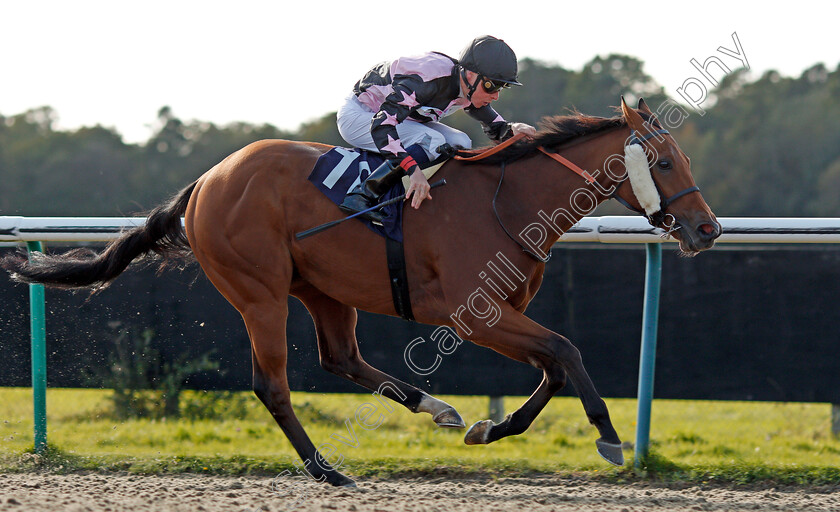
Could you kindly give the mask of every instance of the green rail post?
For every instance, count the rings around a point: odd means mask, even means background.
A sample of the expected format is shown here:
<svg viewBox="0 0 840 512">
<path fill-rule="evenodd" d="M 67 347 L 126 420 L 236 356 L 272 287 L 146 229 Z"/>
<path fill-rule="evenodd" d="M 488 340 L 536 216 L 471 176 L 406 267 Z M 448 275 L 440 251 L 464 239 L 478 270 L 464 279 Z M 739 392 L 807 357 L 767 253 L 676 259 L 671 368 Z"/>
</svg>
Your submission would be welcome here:
<svg viewBox="0 0 840 512">
<path fill-rule="evenodd" d="M 45 317 L 45 301 L 44 286 L 40 284 L 30 284 L 31 355 L 32 359 L 32 378 L 34 421 L 34 449 L 37 454 L 43 453 L 46 448 L 47 440 L 46 395 L 46 340 Z M 43 252 L 41 242 L 26 242 L 30 257 L 34 251 Z"/>
<path fill-rule="evenodd" d="M 662 252 L 660 243 L 647 243 L 646 248 L 646 269 L 641 347 L 638 392 L 638 404 L 636 434 L 636 444 L 634 454 L 635 467 L 640 467 L 642 460 L 648 455 L 653 393 L 656 348 L 662 261 Z"/>
</svg>

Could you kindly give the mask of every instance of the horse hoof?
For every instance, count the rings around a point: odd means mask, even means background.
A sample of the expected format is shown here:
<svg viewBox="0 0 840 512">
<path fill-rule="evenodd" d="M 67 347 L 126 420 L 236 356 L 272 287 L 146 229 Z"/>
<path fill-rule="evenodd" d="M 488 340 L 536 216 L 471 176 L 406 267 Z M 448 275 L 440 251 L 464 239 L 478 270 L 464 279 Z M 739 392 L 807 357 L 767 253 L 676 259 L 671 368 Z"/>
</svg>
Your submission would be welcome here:
<svg viewBox="0 0 840 512">
<path fill-rule="evenodd" d="M 622 448 L 620 443 L 616 444 L 603 441 L 599 439 L 596 443 L 597 450 L 600 456 L 610 463 L 617 466 L 622 466 L 624 463 L 624 458 Z"/>
<path fill-rule="evenodd" d="M 335 487 L 357 487 L 355 481 L 347 477 L 340 473 L 336 472 L 334 476 L 327 478 L 328 483 Z"/>
<path fill-rule="evenodd" d="M 434 416 L 433 420 L 439 427 L 452 428 L 465 428 L 465 422 L 454 408 L 449 408 Z"/>
<path fill-rule="evenodd" d="M 472 425 L 466 434 L 464 440 L 465 444 L 469 445 L 484 444 L 488 444 L 489 433 L 494 423 L 490 420 L 482 420 Z"/>
</svg>

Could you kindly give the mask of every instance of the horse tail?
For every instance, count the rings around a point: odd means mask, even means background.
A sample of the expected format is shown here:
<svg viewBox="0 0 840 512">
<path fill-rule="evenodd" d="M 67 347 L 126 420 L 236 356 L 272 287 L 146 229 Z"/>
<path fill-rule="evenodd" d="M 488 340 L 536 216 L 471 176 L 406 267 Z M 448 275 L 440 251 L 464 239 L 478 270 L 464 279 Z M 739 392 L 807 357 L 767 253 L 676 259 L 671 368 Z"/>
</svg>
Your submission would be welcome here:
<svg viewBox="0 0 840 512">
<path fill-rule="evenodd" d="M 25 283 L 41 283 L 47 286 L 61 288 L 74 288 L 91 287 L 98 291 L 124 271 L 136 258 L 151 253 L 163 259 L 163 265 L 176 259 L 188 258 L 191 251 L 181 220 L 196 185 L 197 180 L 171 198 L 169 202 L 162 204 L 149 212 L 145 224 L 128 230 L 112 242 L 100 253 L 87 249 L 76 249 L 63 254 L 49 255 L 34 252 L 29 260 L 22 254 L 8 256 L 0 260 L 0 266 L 10 272 L 14 280 Z"/>
</svg>

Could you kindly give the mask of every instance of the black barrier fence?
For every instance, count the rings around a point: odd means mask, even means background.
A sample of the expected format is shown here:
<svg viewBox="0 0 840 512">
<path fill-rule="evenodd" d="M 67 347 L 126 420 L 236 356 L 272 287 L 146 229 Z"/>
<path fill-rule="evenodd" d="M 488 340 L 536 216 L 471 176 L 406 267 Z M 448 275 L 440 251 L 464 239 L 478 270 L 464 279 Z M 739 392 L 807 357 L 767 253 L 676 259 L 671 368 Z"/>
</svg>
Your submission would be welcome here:
<svg viewBox="0 0 840 512">
<path fill-rule="evenodd" d="M 669 244 L 664 251 L 655 398 L 831 402 L 840 404 L 840 313 L 836 299 L 840 273 L 840 249 L 830 246 L 722 247 L 690 259 L 679 257 Z M 187 386 L 198 389 L 251 389 L 250 347 L 240 316 L 210 284 L 196 264 L 184 270 L 156 274 L 154 269 L 132 269 L 94 297 L 85 291 L 46 290 L 48 386 L 53 387 L 92 386 L 90 375 L 107 363 L 113 344 L 116 321 L 139 332 L 150 327 L 154 332 L 153 346 L 168 360 L 186 354 L 196 357 L 213 349 L 212 358 L 220 362 L 220 370 L 192 376 Z M 541 290 L 526 313 L 535 320 L 572 340 L 582 353 L 585 364 L 600 394 L 610 397 L 636 397 L 644 276 L 644 250 L 639 246 L 578 245 L 554 250 Z M 529 395 L 542 377 L 535 369 L 465 341 L 453 348 L 452 337 L 432 326 L 410 323 L 394 318 L 360 313 L 357 333 L 363 357 L 375 367 L 435 394 Z M 0 386 L 30 386 L 28 288 L 1 278 L 0 297 L 3 305 L 0 317 Z M 367 392 L 358 386 L 319 368 L 314 328 L 306 309 L 291 298 L 288 338 L 290 384 L 294 390 L 326 392 Z M 412 371 L 403 354 L 411 344 L 411 365 L 425 375 Z M 476 275 L 476 288 L 488 286 Z"/>
</svg>

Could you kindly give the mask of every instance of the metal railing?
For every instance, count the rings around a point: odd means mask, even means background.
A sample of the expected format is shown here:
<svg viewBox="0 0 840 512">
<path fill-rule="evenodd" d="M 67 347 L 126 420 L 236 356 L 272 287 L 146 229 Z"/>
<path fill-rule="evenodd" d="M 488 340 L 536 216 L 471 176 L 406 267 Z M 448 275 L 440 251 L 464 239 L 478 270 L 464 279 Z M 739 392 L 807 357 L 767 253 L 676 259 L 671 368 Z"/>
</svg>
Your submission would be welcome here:
<svg viewBox="0 0 840 512">
<path fill-rule="evenodd" d="M 560 242 L 637 243 L 646 244 L 647 256 L 639 376 L 635 460 L 636 466 L 647 456 L 649 448 L 650 418 L 652 406 L 662 261 L 661 243 L 676 241 L 659 229 L 651 227 L 642 216 L 585 217 L 561 237 Z M 30 253 L 43 250 L 40 242 L 104 242 L 116 238 L 123 229 L 142 225 L 146 218 L 89 217 L 81 218 L 59 217 L 0 217 L 0 243 L 25 243 Z M 721 218 L 722 233 L 717 243 L 761 244 L 792 243 L 840 243 L 840 218 Z M 33 390 L 35 451 L 40 452 L 46 448 L 46 342 L 43 285 L 30 285 L 30 309 L 32 336 L 32 384 Z"/>
</svg>

